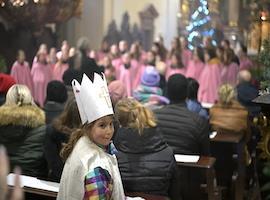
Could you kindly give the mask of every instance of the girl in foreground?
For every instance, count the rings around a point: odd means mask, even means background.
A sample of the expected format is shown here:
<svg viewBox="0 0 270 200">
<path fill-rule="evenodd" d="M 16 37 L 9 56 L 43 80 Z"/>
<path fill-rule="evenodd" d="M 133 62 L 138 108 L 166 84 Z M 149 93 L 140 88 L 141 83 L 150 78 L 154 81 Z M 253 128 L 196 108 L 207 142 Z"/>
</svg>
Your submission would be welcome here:
<svg viewBox="0 0 270 200">
<path fill-rule="evenodd" d="M 110 142 L 114 132 L 113 121 L 113 112 L 106 81 L 102 79 L 100 75 L 96 74 L 95 73 L 93 82 L 84 74 L 81 85 L 74 79 L 72 83 L 83 126 L 73 133 L 68 143 L 64 147 L 62 151 L 62 157 L 66 160 L 61 179 L 57 200 L 97 200 L 107 200 L 111 199 L 118 200 L 123 200 L 126 198 L 124 192 L 116 158 L 114 154 L 116 151 L 113 144 Z"/>
</svg>

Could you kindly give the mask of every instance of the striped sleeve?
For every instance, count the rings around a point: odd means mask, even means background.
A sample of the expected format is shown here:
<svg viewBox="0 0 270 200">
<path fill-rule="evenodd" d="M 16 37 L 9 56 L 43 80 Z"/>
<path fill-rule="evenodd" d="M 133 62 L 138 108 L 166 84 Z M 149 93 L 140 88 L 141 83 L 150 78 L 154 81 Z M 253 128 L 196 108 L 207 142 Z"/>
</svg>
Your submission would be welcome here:
<svg viewBox="0 0 270 200">
<path fill-rule="evenodd" d="M 88 172 L 85 178 L 84 184 L 85 186 L 84 200 L 110 200 L 112 195 L 113 181 L 108 171 L 100 167 L 96 167 L 93 171 Z"/>
</svg>

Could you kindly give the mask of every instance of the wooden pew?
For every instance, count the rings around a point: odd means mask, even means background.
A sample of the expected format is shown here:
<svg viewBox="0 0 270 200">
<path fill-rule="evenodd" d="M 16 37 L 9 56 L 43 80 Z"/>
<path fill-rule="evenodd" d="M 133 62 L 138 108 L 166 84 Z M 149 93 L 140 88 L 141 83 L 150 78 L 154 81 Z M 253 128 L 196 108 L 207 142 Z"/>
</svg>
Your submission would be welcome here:
<svg viewBox="0 0 270 200">
<path fill-rule="evenodd" d="M 212 157 L 201 156 L 197 162 L 181 162 L 177 161 L 177 165 L 181 167 L 186 167 L 205 170 L 206 184 L 206 191 L 208 196 L 208 200 L 220 200 L 221 198 L 220 192 L 217 186 L 216 182 L 216 178 L 214 166 L 216 159 Z"/>
<path fill-rule="evenodd" d="M 59 187 L 59 183 L 57 183 L 49 181 L 40 180 L 33 177 L 25 176 L 21 176 L 22 185 L 23 187 L 22 188 L 25 194 L 28 195 L 26 194 L 34 195 L 34 197 L 31 197 L 31 200 L 34 198 L 36 199 L 49 200 L 55 200 L 57 196 L 57 192 L 55 188 L 52 188 L 52 190 L 50 190 L 51 186 L 60 188 Z M 135 192 L 133 193 L 128 193 L 125 195 L 132 197 L 141 197 L 145 199 L 146 200 L 167 200 L 168 198 L 166 197 L 154 195 L 147 194 L 139 192 Z M 11 191 L 13 188 L 13 177 L 8 177 L 8 186 Z M 39 185 L 40 184 L 48 185 L 48 189 L 41 189 Z M 35 183 L 37 184 L 36 187 L 35 187 Z M 34 184 L 30 183 L 32 181 Z"/>
<path fill-rule="evenodd" d="M 210 139 L 211 143 L 213 144 L 217 144 L 219 143 L 231 145 L 234 147 L 235 151 L 233 155 L 231 155 L 233 160 L 237 161 L 236 162 L 236 168 L 233 173 L 231 178 L 232 182 L 232 189 L 231 187 L 232 194 L 232 198 L 236 200 L 242 200 L 244 197 L 245 176 L 245 160 L 244 155 L 245 148 L 244 133 L 240 133 L 226 132 L 222 131 L 224 132 L 218 132 L 216 136 L 215 137 Z M 217 161 L 220 158 L 216 157 Z"/>
</svg>

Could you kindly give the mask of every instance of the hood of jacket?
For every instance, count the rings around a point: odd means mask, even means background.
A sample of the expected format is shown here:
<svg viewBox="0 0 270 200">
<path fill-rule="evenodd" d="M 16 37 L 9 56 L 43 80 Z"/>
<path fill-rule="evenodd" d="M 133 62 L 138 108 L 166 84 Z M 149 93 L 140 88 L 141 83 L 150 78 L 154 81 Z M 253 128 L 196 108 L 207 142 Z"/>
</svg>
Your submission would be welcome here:
<svg viewBox="0 0 270 200">
<path fill-rule="evenodd" d="M 159 128 L 145 128 L 143 134 L 139 135 L 138 131 L 134 129 L 128 128 L 119 128 L 116 134 L 116 136 L 114 142 L 117 149 L 118 150 L 127 153 L 132 153 L 136 154 L 143 153 L 152 153 L 160 151 L 168 147 L 167 142 L 166 144 L 163 138 L 163 137 Z"/>
<path fill-rule="evenodd" d="M 0 126 L 21 126 L 29 128 L 35 128 L 45 124 L 45 115 L 43 111 L 39 108 L 35 106 L 30 105 L 24 106 L 7 106 L 5 105 L 0 107 Z"/>
</svg>

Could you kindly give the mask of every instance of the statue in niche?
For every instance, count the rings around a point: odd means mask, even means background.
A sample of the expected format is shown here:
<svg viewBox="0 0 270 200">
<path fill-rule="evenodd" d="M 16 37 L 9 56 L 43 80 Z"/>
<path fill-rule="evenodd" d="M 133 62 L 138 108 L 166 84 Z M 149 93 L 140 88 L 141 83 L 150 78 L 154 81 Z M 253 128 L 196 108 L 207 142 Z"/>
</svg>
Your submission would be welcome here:
<svg viewBox="0 0 270 200">
<path fill-rule="evenodd" d="M 118 43 L 121 39 L 121 37 L 118 30 L 117 31 L 117 26 L 115 20 L 111 20 L 113 21 L 109 24 L 108 29 L 107 35 L 104 37 L 107 38 L 107 41 L 111 47 L 112 44 L 118 44 Z"/>
<path fill-rule="evenodd" d="M 142 36 L 142 33 L 140 29 L 139 31 L 139 28 L 137 24 L 135 23 L 133 26 L 132 36 L 133 40 L 133 42 L 137 41 L 141 43 L 142 43 L 142 38 L 143 40 Z"/>
<path fill-rule="evenodd" d="M 143 47 L 145 50 L 149 50 L 151 47 L 153 40 L 155 28 L 154 25 L 154 21 L 159 15 L 159 14 L 153 4 L 148 4 L 139 14 L 141 25 L 142 34 L 143 38 Z"/>
<path fill-rule="evenodd" d="M 121 26 L 121 32 L 120 30 L 121 40 L 124 40 L 128 42 L 129 46 L 131 45 L 133 41 L 132 40 L 132 36 L 130 32 L 129 17 L 128 13 L 126 11 L 123 15 Z"/>
</svg>

